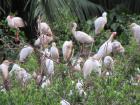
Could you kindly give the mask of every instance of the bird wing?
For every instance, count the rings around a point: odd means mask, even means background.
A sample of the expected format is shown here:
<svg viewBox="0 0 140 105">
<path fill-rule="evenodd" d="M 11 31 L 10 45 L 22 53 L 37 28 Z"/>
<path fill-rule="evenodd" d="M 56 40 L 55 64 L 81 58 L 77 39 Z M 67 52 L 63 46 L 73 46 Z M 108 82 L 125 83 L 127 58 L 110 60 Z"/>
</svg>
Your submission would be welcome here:
<svg viewBox="0 0 140 105">
<path fill-rule="evenodd" d="M 92 43 L 93 42 L 93 38 L 84 32 L 80 31 L 76 31 L 75 35 L 76 34 L 75 36 L 76 40 L 77 40 L 81 43 Z"/>
<path fill-rule="evenodd" d="M 23 19 L 19 17 L 14 17 L 12 20 L 14 23 L 15 28 L 24 27 L 25 25 Z"/>
<path fill-rule="evenodd" d="M 97 18 L 94 22 L 95 28 L 95 33 L 100 33 L 100 32 L 104 27 L 106 23 L 106 20 L 102 17 Z"/>
</svg>

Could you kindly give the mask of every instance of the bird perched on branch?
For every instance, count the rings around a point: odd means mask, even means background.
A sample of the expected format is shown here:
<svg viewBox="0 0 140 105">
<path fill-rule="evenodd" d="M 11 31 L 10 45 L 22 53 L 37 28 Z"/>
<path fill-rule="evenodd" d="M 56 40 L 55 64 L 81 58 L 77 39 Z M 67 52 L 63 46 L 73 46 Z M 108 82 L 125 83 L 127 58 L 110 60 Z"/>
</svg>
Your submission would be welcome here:
<svg viewBox="0 0 140 105">
<path fill-rule="evenodd" d="M 18 17 L 16 17 L 8 15 L 6 19 L 8 23 L 8 26 L 11 28 L 15 28 L 16 30 L 16 36 L 15 41 L 18 42 L 19 40 L 19 28 L 21 27 L 25 27 L 25 23 L 22 18 Z"/>
<path fill-rule="evenodd" d="M 107 22 L 107 13 L 105 12 L 103 12 L 102 16 L 97 18 L 94 22 L 95 30 L 95 35 L 96 35 L 100 34 L 102 30 L 103 30 L 105 25 Z"/>
</svg>

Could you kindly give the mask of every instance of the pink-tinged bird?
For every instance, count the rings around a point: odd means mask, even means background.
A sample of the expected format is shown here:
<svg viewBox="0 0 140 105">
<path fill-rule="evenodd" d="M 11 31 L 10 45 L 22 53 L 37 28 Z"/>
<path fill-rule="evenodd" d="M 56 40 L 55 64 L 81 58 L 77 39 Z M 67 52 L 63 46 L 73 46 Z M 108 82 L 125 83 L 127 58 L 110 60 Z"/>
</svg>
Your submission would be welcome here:
<svg viewBox="0 0 140 105">
<path fill-rule="evenodd" d="M 43 46 L 47 46 L 52 40 L 53 42 L 53 36 L 46 36 L 48 35 L 41 34 L 35 42 L 34 45 L 36 46 L 40 46 L 38 47 Z"/>
<path fill-rule="evenodd" d="M 140 25 L 136 24 L 137 23 L 132 23 L 130 26 L 131 29 L 135 39 L 138 44 L 140 45 Z"/>
<path fill-rule="evenodd" d="M 117 33 L 116 32 L 112 32 L 111 36 L 110 37 L 106 42 L 102 44 L 97 53 L 98 57 L 101 59 L 108 55 L 112 52 L 112 41 L 114 37 Z"/>
<path fill-rule="evenodd" d="M 6 19 L 8 23 L 8 26 L 11 28 L 15 28 L 17 30 L 16 35 L 16 40 L 14 41 L 19 41 L 19 32 L 18 32 L 20 27 L 24 27 L 25 25 L 23 19 L 19 17 L 16 17 L 8 15 Z"/>
<path fill-rule="evenodd" d="M 112 71 L 114 66 L 114 61 L 111 56 L 106 56 L 104 59 L 103 63 L 106 70 L 108 71 Z"/>
<path fill-rule="evenodd" d="M 103 30 L 105 25 L 106 25 L 107 21 L 107 13 L 105 12 L 103 12 L 102 17 L 98 17 L 94 22 L 95 28 L 95 35 L 96 35 L 100 34 L 102 30 Z"/>
<path fill-rule="evenodd" d="M 56 43 L 54 41 L 52 44 L 52 48 L 51 46 L 50 51 L 51 58 L 57 61 L 59 61 L 59 52 L 57 46 L 56 48 Z"/>
<path fill-rule="evenodd" d="M 112 47 L 113 53 L 119 53 L 124 54 L 125 50 L 121 43 L 118 41 L 116 40 L 112 42 Z"/>
<path fill-rule="evenodd" d="M 83 44 L 82 49 L 83 49 L 84 44 L 90 44 L 94 43 L 94 38 L 90 36 L 86 33 L 81 31 L 76 31 L 77 25 L 76 23 L 71 24 L 73 25 L 72 29 L 72 33 L 75 39 L 79 42 Z"/>
<path fill-rule="evenodd" d="M 72 33 L 75 39 L 79 42 L 85 44 L 90 44 L 94 42 L 94 39 L 86 33 L 81 31 L 76 31 L 77 25 L 76 23 L 73 23 Z"/>
<path fill-rule="evenodd" d="M 91 72 L 93 71 L 97 73 L 98 73 L 99 77 L 101 74 L 101 68 L 102 66 L 99 60 L 96 60 L 91 57 L 87 59 L 83 66 L 83 69 L 82 69 L 85 80 L 89 75 L 90 77 Z"/>
<path fill-rule="evenodd" d="M 71 41 L 65 41 L 62 48 L 63 58 L 64 56 L 64 61 L 69 61 L 71 59 L 73 52 L 73 42 Z"/>
<path fill-rule="evenodd" d="M 53 35 L 50 27 L 47 23 L 43 22 L 41 22 L 40 16 L 38 20 L 37 19 L 38 25 L 38 31 L 41 33 L 39 34 L 49 35 L 47 36 L 52 36 Z"/>
</svg>

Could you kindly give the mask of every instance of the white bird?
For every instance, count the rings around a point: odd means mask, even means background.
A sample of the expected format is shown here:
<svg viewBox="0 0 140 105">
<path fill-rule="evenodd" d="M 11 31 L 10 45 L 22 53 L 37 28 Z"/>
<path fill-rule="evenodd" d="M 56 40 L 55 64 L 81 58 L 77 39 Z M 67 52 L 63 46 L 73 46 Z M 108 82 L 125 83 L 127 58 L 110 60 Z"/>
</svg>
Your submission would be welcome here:
<svg viewBox="0 0 140 105">
<path fill-rule="evenodd" d="M 82 47 L 81 51 L 82 50 L 83 50 L 84 43 L 85 44 L 93 44 L 94 40 L 94 38 L 93 38 L 86 33 L 81 31 L 76 31 L 77 25 L 78 24 L 74 23 L 73 22 L 72 33 L 75 39 L 79 42 L 83 44 Z"/>
<path fill-rule="evenodd" d="M 71 59 L 73 52 L 73 42 L 71 41 L 65 41 L 63 45 L 62 50 L 63 56 L 65 61 L 69 61 Z"/>
<path fill-rule="evenodd" d="M 45 80 L 41 85 L 41 89 L 42 87 L 43 89 L 48 87 L 50 84 L 50 80 L 49 79 Z"/>
<path fill-rule="evenodd" d="M 98 17 L 94 22 L 95 28 L 95 35 L 100 34 L 102 30 L 103 30 L 105 25 L 106 25 L 107 21 L 107 13 L 105 12 L 103 12 L 102 17 Z"/>
<path fill-rule="evenodd" d="M 104 63 L 103 61 L 104 66 L 107 71 L 112 71 L 114 66 L 114 61 L 111 56 L 106 56 L 104 59 Z"/>
<path fill-rule="evenodd" d="M 9 73 L 9 76 L 12 77 L 14 73 L 18 70 L 22 69 L 21 68 L 18 64 L 14 64 L 12 68 Z"/>
<path fill-rule="evenodd" d="M 101 68 L 102 66 L 99 60 L 94 59 L 91 57 L 89 58 L 88 58 L 84 64 L 82 69 L 84 77 L 84 78 L 88 78 L 86 77 L 89 76 L 91 73 L 93 71 L 97 73 L 98 73 L 99 77 L 101 74 Z"/>
<path fill-rule="evenodd" d="M 23 47 L 25 48 L 22 48 L 19 54 L 19 60 L 20 62 L 24 62 L 27 57 L 33 52 L 33 48 L 30 46 L 26 45 L 26 46 Z"/>
<path fill-rule="evenodd" d="M 3 79 L 3 81 L 7 80 L 8 78 L 9 73 L 8 70 L 9 66 L 11 62 L 7 61 L 9 60 L 4 60 L 0 66 L 0 71 L 2 75 Z"/>
<path fill-rule="evenodd" d="M 53 60 L 46 58 L 45 63 L 46 68 L 47 72 L 46 72 L 49 77 L 53 77 L 51 76 L 54 75 L 54 64 Z"/>
<path fill-rule="evenodd" d="M 113 32 L 110 37 L 106 42 L 102 44 L 97 53 L 98 57 L 102 58 L 101 59 L 108 55 L 112 52 L 112 41 L 114 37 L 117 33 L 115 32 Z"/>
<path fill-rule="evenodd" d="M 20 68 L 20 69 L 15 71 L 15 74 L 16 78 L 23 87 L 27 86 L 27 85 L 29 82 L 32 76 L 30 76 L 32 75 L 28 73 L 24 68 Z"/>
<path fill-rule="evenodd" d="M 71 70 L 77 71 L 81 71 L 81 65 L 80 65 L 83 60 L 81 57 L 77 60 L 75 58 L 72 63 L 73 69 Z"/>
<path fill-rule="evenodd" d="M 82 80 L 78 80 L 78 82 L 76 84 L 76 89 L 78 90 L 79 96 L 83 96 L 82 95 L 86 96 L 87 95 L 83 88 L 83 81 Z"/>
<path fill-rule="evenodd" d="M 38 20 L 37 19 L 38 25 L 38 31 L 41 33 L 39 34 L 49 35 L 47 36 L 52 36 L 53 35 L 50 27 L 46 22 L 41 22 L 40 16 Z"/>
<path fill-rule="evenodd" d="M 122 45 L 119 41 L 116 40 L 112 42 L 112 49 L 113 51 L 111 52 L 115 53 L 119 53 L 123 54 L 125 51 L 124 47 Z"/>
<path fill-rule="evenodd" d="M 133 33 L 135 39 L 138 44 L 140 45 L 140 25 L 136 24 L 137 23 L 132 23 L 130 26 L 131 29 Z"/>
<path fill-rule="evenodd" d="M 50 49 L 50 54 L 51 58 L 57 61 L 59 61 L 59 52 L 57 46 L 56 48 L 56 43 L 54 42 L 53 41 L 52 46 Z"/>
<path fill-rule="evenodd" d="M 45 47 L 46 46 L 53 40 L 53 36 L 48 36 L 44 34 L 41 34 L 35 42 L 34 45 L 36 46 L 40 46 L 38 47 L 42 46 Z"/>
<path fill-rule="evenodd" d="M 5 89 L 9 89 L 9 81 L 8 80 L 9 76 L 8 69 L 11 62 L 7 61 L 9 60 L 4 60 L 0 66 L 0 72 L 2 75 L 4 85 Z"/>
<path fill-rule="evenodd" d="M 60 103 L 62 105 L 70 105 L 70 103 L 63 99 L 62 99 Z"/>
<path fill-rule="evenodd" d="M 25 25 L 23 19 L 19 17 L 16 17 L 8 15 L 6 19 L 8 23 L 8 26 L 11 28 L 15 28 L 17 30 L 16 35 L 16 41 L 19 41 L 19 33 L 18 32 L 20 27 L 24 27 Z"/>
</svg>

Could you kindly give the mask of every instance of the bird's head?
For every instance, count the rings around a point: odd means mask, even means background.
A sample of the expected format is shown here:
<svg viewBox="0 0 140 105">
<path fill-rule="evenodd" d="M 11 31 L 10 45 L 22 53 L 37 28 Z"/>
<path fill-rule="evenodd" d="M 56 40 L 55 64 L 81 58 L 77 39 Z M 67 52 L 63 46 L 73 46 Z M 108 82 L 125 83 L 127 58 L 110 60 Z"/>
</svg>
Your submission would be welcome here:
<svg viewBox="0 0 140 105">
<path fill-rule="evenodd" d="M 7 61 L 9 60 L 4 60 L 2 63 L 8 66 L 13 62 Z"/>
<path fill-rule="evenodd" d="M 13 18 L 13 16 L 9 15 L 8 15 L 6 19 L 8 20 Z"/>
<path fill-rule="evenodd" d="M 54 42 L 53 41 L 52 46 L 56 46 L 56 43 Z"/>
<path fill-rule="evenodd" d="M 107 16 L 107 12 L 103 12 L 102 16 L 105 17 Z"/>
<path fill-rule="evenodd" d="M 73 22 L 72 24 L 73 25 L 71 26 L 76 28 L 77 27 L 77 23 Z"/>
<path fill-rule="evenodd" d="M 130 26 L 130 28 L 134 27 L 138 24 L 135 23 L 132 23 Z"/>
<path fill-rule="evenodd" d="M 115 36 L 117 35 L 117 32 L 112 32 L 112 35 Z"/>
</svg>

